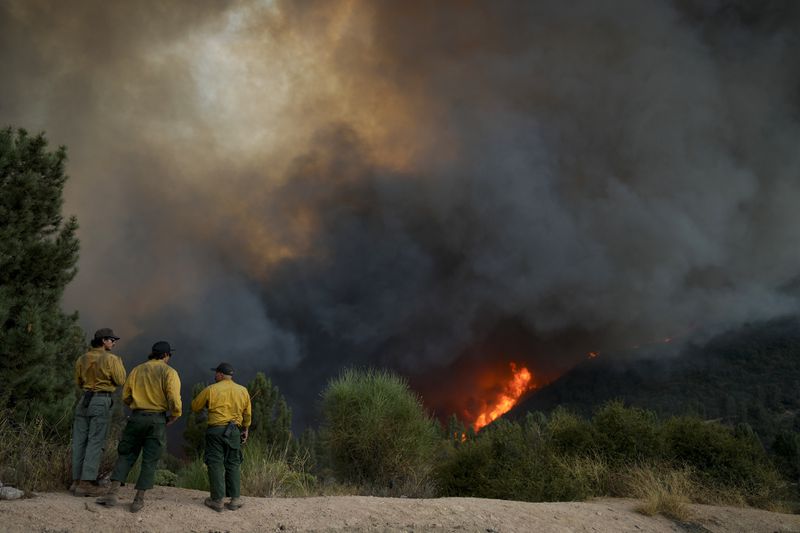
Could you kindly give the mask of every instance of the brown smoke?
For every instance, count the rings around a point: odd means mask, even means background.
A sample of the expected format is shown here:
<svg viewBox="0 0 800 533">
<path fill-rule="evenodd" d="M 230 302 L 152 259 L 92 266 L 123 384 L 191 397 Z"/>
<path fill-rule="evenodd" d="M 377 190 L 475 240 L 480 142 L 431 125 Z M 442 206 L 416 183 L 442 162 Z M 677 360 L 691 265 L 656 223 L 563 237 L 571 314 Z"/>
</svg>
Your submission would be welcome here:
<svg viewBox="0 0 800 533">
<path fill-rule="evenodd" d="M 557 373 L 586 351 L 662 337 L 698 324 L 729 324 L 796 311 L 800 231 L 796 207 L 800 198 L 800 79 L 796 60 L 800 10 L 794 2 L 593 1 L 563 2 L 268 2 L 55 2 L 11 0 L 0 5 L 0 123 L 47 131 L 51 142 L 68 145 L 71 159 L 67 211 L 79 215 L 82 243 L 81 272 L 68 293 L 66 307 L 79 309 L 87 330 L 110 324 L 140 351 L 154 339 L 168 337 L 196 356 L 181 363 L 188 373 L 222 357 L 242 367 L 280 372 L 288 393 L 312 390 L 344 364 L 380 364 L 419 374 L 467 360 L 530 361 L 535 374 Z"/>
</svg>

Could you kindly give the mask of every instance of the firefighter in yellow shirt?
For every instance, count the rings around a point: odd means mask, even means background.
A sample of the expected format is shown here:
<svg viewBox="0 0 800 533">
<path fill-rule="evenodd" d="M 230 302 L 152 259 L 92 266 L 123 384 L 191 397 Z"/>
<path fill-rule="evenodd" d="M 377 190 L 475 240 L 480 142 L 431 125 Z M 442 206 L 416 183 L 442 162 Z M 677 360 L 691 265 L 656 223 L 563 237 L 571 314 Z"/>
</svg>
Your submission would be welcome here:
<svg viewBox="0 0 800 533">
<path fill-rule="evenodd" d="M 112 483 L 108 495 L 98 498 L 97 503 L 109 506 L 116 505 L 118 490 L 141 453 L 142 457 L 141 471 L 136 484 L 137 493 L 130 509 L 132 513 L 141 510 L 144 505 L 144 493 L 153 487 L 156 467 L 166 445 L 166 427 L 174 423 L 182 415 L 182 405 L 180 395 L 180 380 L 177 372 L 168 365 L 173 350 L 167 341 L 159 341 L 153 345 L 148 361 L 135 367 L 131 372 L 123 388 L 123 401 L 132 411 L 118 446 L 118 458 L 111 477 Z"/>
<path fill-rule="evenodd" d="M 75 409 L 73 428 L 72 465 L 73 483 L 70 490 L 77 496 L 97 496 L 101 489 L 95 484 L 110 425 L 113 402 L 112 396 L 117 387 L 122 386 L 126 378 L 126 374 L 121 358 L 109 351 L 119 339 L 110 328 L 101 328 L 95 333 L 89 351 L 77 359 L 75 366 L 75 382 L 84 392 Z"/>
<path fill-rule="evenodd" d="M 244 505 L 240 498 L 241 467 L 242 457 L 241 446 L 247 440 L 251 418 L 251 400 L 247 389 L 233 382 L 234 369 L 230 364 L 222 362 L 215 369 L 215 383 L 202 390 L 192 402 L 191 407 L 196 412 L 208 408 L 208 427 L 206 432 L 204 458 L 208 472 L 211 497 L 205 500 L 204 504 L 218 512 L 223 510 L 223 498 L 227 496 L 230 500 L 224 507 L 234 511 Z"/>
</svg>

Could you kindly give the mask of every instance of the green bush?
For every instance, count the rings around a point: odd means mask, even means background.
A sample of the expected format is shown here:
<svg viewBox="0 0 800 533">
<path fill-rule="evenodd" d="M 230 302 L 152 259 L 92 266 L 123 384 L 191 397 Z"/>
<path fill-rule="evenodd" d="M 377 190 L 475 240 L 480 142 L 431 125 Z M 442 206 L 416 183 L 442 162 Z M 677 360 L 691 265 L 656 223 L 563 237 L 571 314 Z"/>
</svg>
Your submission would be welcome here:
<svg viewBox="0 0 800 533">
<path fill-rule="evenodd" d="M 545 431 L 551 447 L 557 454 L 574 455 L 583 455 L 595 453 L 596 448 L 596 437 L 593 426 L 584 419 L 561 408 L 557 408 L 551 415 Z"/>
<path fill-rule="evenodd" d="M 555 410 L 548 421 L 541 414 L 526 416 L 521 422 L 497 421 L 464 442 L 447 439 L 433 471 L 440 496 L 465 496 L 537 501 L 579 500 L 594 496 L 636 497 L 645 499 L 647 511 L 679 516 L 689 499 L 703 503 L 743 502 L 768 507 L 782 495 L 783 484 L 752 431 L 741 428 L 734 431 L 719 424 L 692 417 L 671 418 L 662 425 L 652 413 L 611 402 L 598 410 L 590 422 L 564 410 Z M 793 440 L 782 441 L 787 456 L 794 454 Z"/>
<path fill-rule="evenodd" d="M 637 408 L 626 408 L 621 401 L 612 401 L 598 409 L 592 420 L 596 442 L 596 452 L 613 463 L 638 462 L 649 460 L 656 457 L 660 454 L 659 438 L 659 424 L 655 413 Z"/>
<path fill-rule="evenodd" d="M 167 469 L 158 469 L 155 471 L 154 484 L 160 486 L 166 486 L 173 487 L 177 486 L 178 477 L 177 474 Z"/>
<path fill-rule="evenodd" d="M 796 483 L 800 480 L 800 433 L 784 431 L 778 434 L 772 446 L 772 450 L 775 455 L 777 464 L 784 476 L 788 479 Z"/>
<path fill-rule="evenodd" d="M 436 425 L 426 413 L 418 396 L 410 391 L 406 381 L 387 371 L 348 369 L 330 382 L 322 395 L 322 408 L 324 420 L 321 437 L 329 454 L 333 470 L 340 481 L 356 483 L 372 491 L 410 495 L 422 495 L 429 490 L 428 479 L 431 458 L 436 445 L 437 434 Z"/>
<path fill-rule="evenodd" d="M 484 439 L 473 439 L 456 446 L 451 444 L 445 448 L 436 462 L 433 472 L 439 496 L 482 497 L 490 492 L 489 466 L 492 461 L 491 452 L 488 440 Z"/>
<path fill-rule="evenodd" d="M 606 466 L 598 461 L 557 454 L 552 446 L 532 432 L 530 427 L 500 419 L 479 433 L 477 437 L 449 449 L 440 459 L 434 471 L 439 496 L 465 496 L 532 501 L 559 501 L 583 499 L 596 493 L 599 486 L 604 483 Z"/>
<path fill-rule="evenodd" d="M 694 416 L 672 417 L 664 423 L 661 433 L 664 447 L 665 459 L 677 464 L 690 466 L 701 484 L 714 490 L 739 492 L 750 503 L 759 504 L 782 489 L 782 484 L 778 473 L 767 457 L 763 448 L 753 433 L 739 430 L 736 434 L 730 429 L 717 422 L 703 420 Z"/>
</svg>

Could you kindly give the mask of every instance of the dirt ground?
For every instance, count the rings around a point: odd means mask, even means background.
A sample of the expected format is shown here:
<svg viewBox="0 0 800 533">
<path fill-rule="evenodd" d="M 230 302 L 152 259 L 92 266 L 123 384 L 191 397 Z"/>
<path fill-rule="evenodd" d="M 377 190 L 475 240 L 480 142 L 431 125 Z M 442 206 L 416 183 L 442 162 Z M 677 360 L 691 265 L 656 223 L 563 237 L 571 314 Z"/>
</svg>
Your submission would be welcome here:
<svg viewBox="0 0 800 533">
<path fill-rule="evenodd" d="M 467 498 L 417 499 L 347 496 L 300 498 L 244 498 L 245 505 L 237 511 L 216 512 L 202 505 L 207 493 L 193 490 L 162 487 L 149 491 L 145 508 L 135 515 L 127 510 L 133 496 L 133 488 L 123 487 L 120 506 L 108 509 L 94 503 L 94 498 L 77 498 L 66 492 L 37 494 L 34 498 L 12 501 L 0 501 L 0 532 L 70 533 L 75 532 L 195 532 L 199 533 L 277 531 L 453 531 L 494 533 L 499 532 L 708 532 L 800 532 L 800 515 L 779 514 L 755 509 L 692 505 L 693 516 L 688 523 L 677 523 L 661 517 L 645 517 L 635 512 L 636 500 L 605 499 L 588 502 L 535 503 Z"/>
</svg>

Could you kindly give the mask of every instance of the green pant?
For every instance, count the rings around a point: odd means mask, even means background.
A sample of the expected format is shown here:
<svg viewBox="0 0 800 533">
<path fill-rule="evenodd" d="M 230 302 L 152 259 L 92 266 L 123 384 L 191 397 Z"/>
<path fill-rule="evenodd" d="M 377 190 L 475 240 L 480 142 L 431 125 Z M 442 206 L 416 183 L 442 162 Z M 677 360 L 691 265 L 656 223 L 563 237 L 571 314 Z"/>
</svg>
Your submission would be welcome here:
<svg viewBox="0 0 800 533">
<path fill-rule="evenodd" d="M 148 490 L 153 487 L 156 469 L 166 444 L 166 418 L 164 414 L 134 412 L 128 420 L 118 446 L 118 459 L 111 477 L 112 481 L 119 481 L 124 483 L 131 469 L 136 462 L 141 451 L 142 456 L 141 471 L 135 487 L 138 490 Z"/>
<path fill-rule="evenodd" d="M 111 396 L 93 396 L 88 406 L 84 407 L 82 397 L 75 408 L 72 439 L 72 477 L 76 480 L 96 480 L 110 426 L 112 401 Z"/>
<path fill-rule="evenodd" d="M 240 468 L 242 461 L 240 430 L 235 426 L 227 438 L 223 434 L 226 426 L 212 426 L 207 429 L 205 437 L 205 445 L 204 460 L 207 467 L 209 479 L 211 498 L 218 501 L 225 497 L 236 498 L 240 497 L 240 489 L 241 475 Z"/>
</svg>

